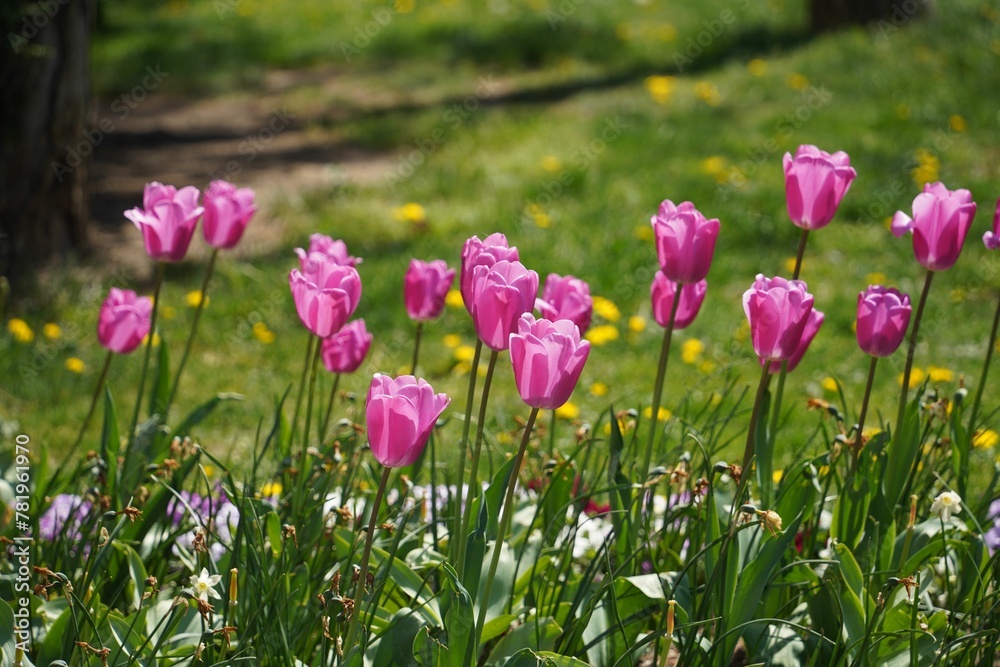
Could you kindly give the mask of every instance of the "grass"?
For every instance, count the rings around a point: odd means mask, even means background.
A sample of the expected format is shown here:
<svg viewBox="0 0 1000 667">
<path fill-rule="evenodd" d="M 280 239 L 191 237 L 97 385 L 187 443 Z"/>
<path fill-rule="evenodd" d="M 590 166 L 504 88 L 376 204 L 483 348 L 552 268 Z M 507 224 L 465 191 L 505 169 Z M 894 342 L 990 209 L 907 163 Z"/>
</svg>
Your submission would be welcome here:
<svg viewBox="0 0 1000 667">
<path fill-rule="evenodd" d="M 661 199 L 688 200 L 723 223 L 705 305 L 696 323 L 676 337 L 664 400 L 672 411 L 686 398 L 703 402 L 734 372 L 740 389 L 758 379 L 739 298 L 757 273 L 787 275 L 799 233 L 786 217 L 780 156 L 803 142 L 849 153 L 859 175 L 832 224 L 810 235 L 803 273 L 827 322 L 784 390 L 790 416 L 777 441 L 780 456 L 827 445 L 812 437 L 821 417 L 800 409 L 810 395 L 840 403 L 827 378 L 842 382 L 849 422 L 857 417 L 867 364 L 851 333 L 857 293 L 874 280 L 898 286 L 916 299 L 924 277 L 907 239 L 894 239 L 883 224 L 895 209 L 907 210 L 919 190 L 912 171 L 921 163 L 950 187 L 969 188 L 981 206 L 961 260 L 935 281 L 915 365 L 946 369 L 936 384 L 945 395 L 979 382 L 1000 267 L 977 240 L 989 225 L 1000 169 L 1000 94 L 994 85 L 1000 63 L 996 12 L 971 1 L 959 2 L 926 23 L 807 37 L 801 3 L 770 3 L 765 9 L 739 2 L 687 3 L 680 7 L 589 1 L 565 16 L 557 3 L 505 3 L 486 19 L 478 2 L 398 3 L 389 20 L 348 63 L 343 50 L 383 4 L 304 2 L 293 12 L 277 2 L 200 0 L 145 6 L 108 2 L 94 50 L 95 84 L 107 95 L 131 88 L 149 62 L 163 64 L 168 94 L 198 96 L 230 91 L 251 96 L 271 68 L 332 68 L 340 86 L 299 88 L 286 100 L 312 127 L 414 172 L 368 184 L 347 183 L 283 201 L 252 224 L 284 224 L 283 243 L 248 262 L 221 257 L 179 402 L 182 413 L 219 391 L 241 392 L 247 400 L 226 406 L 200 429 L 201 442 L 236 459 L 252 442 L 260 419 L 267 423 L 274 399 L 299 378 L 306 335 L 296 319 L 286 280 L 297 247 L 315 230 L 343 238 L 358 257 L 365 290 L 357 312 L 377 338 L 371 359 L 340 388 L 355 394 L 355 419 L 371 372 L 407 372 L 413 335 L 401 303 L 402 276 L 410 257 L 443 258 L 456 267 L 465 237 L 504 231 L 530 269 L 579 276 L 620 308 L 619 339 L 595 348 L 573 400 L 587 420 L 608 406 L 636 407 L 649 402 L 661 333 L 649 314 L 648 285 L 657 263 L 648 223 Z M 0 333 L 0 371 L 6 379 L 3 417 L 59 452 L 74 437 L 104 356 L 92 333 L 108 281 L 86 282 L 67 272 L 12 308 L 37 332 L 30 345 Z M 466 379 L 441 337 L 455 333 L 469 346 L 475 339 L 463 309 L 451 309 L 425 331 L 421 372 L 461 410 Z M 170 269 L 162 303 L 175 312 L 160 329 L 177 358 L 192 314 L 184 296 L 200 284 L 202 266 L 186 262 Z M 903 354 L 880 365 L 870 424 L 893 419 Z M 116 359 L 109 380 L 122 414 L 129 414 L 140 358 Z M 509 367 L 501 363 L 494 395 L 501 424 L 526 411 L 516 399 Z M 427 212 L 426 228 L 399 222 L 393 212 L 407 202 L 419 202 Z M 706 346 L 695 364 L 681 362 L 680 346 L 693 338 Z M 273 345 L 255 340 L 250 327 L 260 319 L 275 333 Z M 995 424 L 999 392 L 988 386 L 984 411 Z M 64 328 L 60 339 L 47 343 L 40 328 L 51 320 Z M 63 368 L 71 355 L 87 363 L 82 376 Z M 980 451 L 975 467 L 984 468 L 997 453 Z M 632 315 L 645 319 L 644 330 L 629 330 Z M 598 381 L 611 390 L 600 397 L 588 391 Z"/>
</svg>

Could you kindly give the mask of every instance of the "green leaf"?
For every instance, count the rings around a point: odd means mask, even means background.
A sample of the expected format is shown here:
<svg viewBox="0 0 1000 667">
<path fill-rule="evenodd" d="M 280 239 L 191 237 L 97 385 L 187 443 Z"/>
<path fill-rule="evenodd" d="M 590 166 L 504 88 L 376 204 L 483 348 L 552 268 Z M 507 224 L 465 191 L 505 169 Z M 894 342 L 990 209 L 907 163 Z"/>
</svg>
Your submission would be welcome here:
<svg viewBox="0 0 1000 667">
<path fill-rule="evenodd" d="M 121 440 L 116 410 L 110 389 L 106 384 L 105 389 L 104 416 L 101 439 L 101 456 L 107 467 L 106 475 L 108 494 L 113 499 L 118 498 L 118 461 L 121 445 Z"/>
<path fill-rule="evenodd" d="M 414 640 L 412 649 L 414 657 L 422 667 L 450 667 L 450 650 L 434 636 L 431 629 L 425 626 L 417 634 Z"/>
<path fill-rule="evenodd" d="M 152 392 L 149 398 L 149 416 L 159 415 L 164 416 L 169 408 L 170 387 L 169 354 L 165 338 L 160 334 L 160 341 L 157 352 L 157 363 L 153 377 Z"/>
<path fill-rule="evenodd" d="M 278 557 L 281 553 L 283 549 L 282 532 L 280 518 L 275 512 L 269 512 L 266 516 L 265 522 L 267 535 L 273 557 Z"/>
<path fill-rule="evenodd" d="M 865 526 L 872 497 L 875 488 L 860 469 L 858 473 L 847 479 L 835 505 L 831 527 L 831 536 L 843 544 L 847 545 L 853 550 L 857 548 L 865 534 Z"/>
<path fill-rule="evenodd" d="M 480 582 L 486 549 L 486 534 L 489 522 L 490 504 L 488 499 L 483 493 L 477 500 L 479 508 L 475 529 L 467 536 L 465 564 L 462 576 L 462 583 L 467 591 L 472 591 L 473 595 L 478 595 Z"/>
<path fill-rule="evenodd" d="M 754 434 L 755 444 L 754 448 L 757 480 L 761 495 L 761 505 L 766 508 L 772 507 L 773 491 L 774 482 L 773 477 L 773 443 L 768 436 L 768 415 L 770 414 L 771 394 L 770 390 L 765 390 L 762 397 L 759 412 L 761 416 L 757 421 L 756 430 Z M 780 409 L 780 405 L 775 408 Z"/>
<path fill-rule="evenodd" d="M 890 518 L 902 495 L 920 448 L 920 432 L 919 411 L 921 399 L 926 389 L 927 380 L 916 392 L 915 396 L 905 408 L 903 423 L 898 433 L 893 434 L 893 438 L 887 450 L 887 455 L 892 464 L 887 466 L 883 483 L 883 491 L 887 507 L 880 507 L 880 521 Z"/>
<path fill-rule="evenodd" d="M 500 511 L 513 468 L 514 458 L 510 458 L 501 465 L 495 474 L 490 484 L 480 497 L 488 502 L 485 508 L 480 508 L 477 528 L 483 525 L 485 518 L 485 534 L 487 541 L 495 540 L 498 533 Z"/>
<path fill-rule="evenodd" d="M 631 520 L 632 493 L 630 482 L 623 473 L 621 467 L 621 461 L 624 449 L 624 441 L 613 405 L 609 414 L 611 430 L 609 440 L 610 454 L 607 473 L 610 492 L 611 517 L 615 536 L 615 547 L 618 563 L 627 563 L 629 568 L 634 561 L 628 557 L 631 546 L 630 536 L 632 531 Z"/>
<path fill-rule="evenodd" d="M 206 418 L 217 408 L 219 404 L 225 401 L 240 401 L 244 399 L 243 395 L 236 393 L 220 393 L 201 404 L 189 413 L 173 431 L 173 435 L 182 437 L 189 434 L 192 429 Z"/>
<path fill-rule="evenodd" d="M 414 667 L 419 664 L 414 653 L 414 646 L 418 635 L 425 626 L 420 618 L 409 607 L 403 607 L 393 615 L 388 627 L 383 632 L 380 638 L 378 647 L 373 659 L 374 665 L 380 665 L 402 667 Z"/>
<path fill-rule="evenodd" d="M 446 563 L 441 567 L 446 576 L 443 595 L 447 596 L 449 602 L 445 616 L 444 625 L 448 639 L 448 664 L 452 667 L 464 667 L 466 660 L 466 655 L 470 650 L 470 646 L 473 641 L 474 625 L 474 610 L 471 597 L 458 579 L 457 574 L 449 564 Z"/>
<path fill-rule="evenodd" d="M 10 606 L 4 601 L 0 599 L 0 664 L 9 665 L 14 664 L 17 640 L 14 633 L 15 620 L 14 613 Z"/>
<path fill-rule="evenodd" d="M 487 665 L 502 665 L 506 667 L 517 664 L 526 664 L 535 665 L 538 661 L 518 663 L 517 661 L 531 659 L 534 655 L 533 651 L 545 651 L 553 649 L 557 638 L 561 632 L 561 628 L 555 623 L 554 619 L 531 617 L 524 623 L 502 637 L 496 644 L 487 661 Z M 509 656 L 509 661 L 503 662 Z M 522 652 L 528 650 L 527 655 Z"/>
<path fill-rule="evenodd" d="M 138 610 L 141 606 L 143 593 L 148 575 L 142 560 L 136 551 L 130 546 L 118 540 L 113 541 L 113 547 L 125 557 L 131 585 L 132 605 Z"/>
</svg>

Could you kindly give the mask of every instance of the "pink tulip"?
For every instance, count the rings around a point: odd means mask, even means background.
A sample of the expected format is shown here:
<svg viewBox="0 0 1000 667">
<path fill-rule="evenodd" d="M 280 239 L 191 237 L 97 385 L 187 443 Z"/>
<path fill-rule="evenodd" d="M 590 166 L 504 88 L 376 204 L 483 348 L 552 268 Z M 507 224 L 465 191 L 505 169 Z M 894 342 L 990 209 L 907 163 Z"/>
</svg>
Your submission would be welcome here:
<svg viewBox="0 0 1000 667">
<path fill-rule="evenodd" d="M 802 333 L 794 352 L 788 360 L 787 367 L 787 371 L 790 372 L 795 369 L 803 357 L 819 330 L 826 316 L 820 311 L 813 309 L 809 315 Z M 774 375 L 780 373 L 782 364 L 778 363 L 773 363 L 769 368 L 769 374 Z M 764 359 L 758 359 L 763 367 Z"/>
<path fill-rule="evenodd" d="M 310 238 L 310 243 L 307 251 L 296 247 L 295 252 L 300 261 L 300 268 L 305 272 L 307 263 L 311 261 L 322 261 L 317 255 L 327 260 L 337 264 L 354 267 L 362 262 L 362 260 L 349 255 L 346 243 L 341 240 L 335 240 L 328 236 L 314 232 Z"/>
<path fill-rule="evenodd" d="M 338 264 L 319 253 L 314 253 L 303 269 L 293 269 L 289 275 L 289 281 L 297 312 L 303 324 L 313 333 L 321 338 L 325 338 L 341 329 L 353 313 L 360 299 L 361 291 L 360 276 L 354 267 Z"/>
<path fill-rule="evenodd" d="M 567 319 L 558 320 L 553 322 L 545 319 L 537 320 L 529 313 L 524 313 L 517 322 L 518 331 L 509 336 L 509 346 L 516 386 L 523 401 L 532 408 L 547 409 L 556 409 L 567 402 L 577 383 L 590 351 L 589 341 L 581 340 L 579 330 L 573 322 Z"/>
<path fill-rule="evenodd" d="M 98 339 L 101 345 L 110 351 L 120 354 L 130 353 L 139 345 L 150 330 L 151 322 L 152 302 L 150 298 L 137 296 L 134 291 L 111 288 L 108 295 L 101 308 L 98 324 Z"/>
<path fill-rule="evenodd" d="M 583 280 L 570 276 L 563 277 L 553 273 L 547 277 L 543 292 L 543 296 L 535 301 L 535 307 L 540 313 L 543 318 L 552 321 L 563 319 L 570 319 L 579 329 L 581 334 L 585 333 L 590 326 L 593 308 L 593 304 L 588 284 Z"/>
<path fill-rule="evenodd" d="M 474 268 L 471 298 L 471 314 L 477 334 L 484 344 L 496 351 L 507 349 L 510 334 L 514 331 L 519 317 L 533 308 L 538 288 L 538 277 L 536 272 L 526 269 L 520 262 L 503 260 L 490 266 L 478 265 Z"/>
<path fill-rule="evenodd" d="M 762 359 L 772 361 L 783 361 L 791 359 L 798 349 L 813 308 L 814 298 L 807 291 L 806 282 L 795 280 L 790 281 L 780 277 L 768 278 L 759 273 L 752 287 L 745 292 L 743 298 L 744 310 L 750 324 L 752 341 L 755 352 Z"/>
<path fill-rule="evenodd" d="M 926 184 L 922 193 L 915 198 L 912 206 L 913 218 L 898 210 L 892 219 L 892 233 L 899 238 L 908 231 L 913 231 L 914 253 L 919 263 L 929 270 L 938 271 L 945 270 L 953 266 L 958 257 L 976 211 L 976 206 L 969 191 L 964 189 L 949 190 L 940 182 Z"/>
<path fill-rule="evenodd" d="M 395 379 L 375 373 L 368 393 L 366 407 L 366 418 L 369 442 L 373 455 L 384 467 L 401 467 L 411 465 L 420 455 L 437 420 L 450 402 L 450 398 L 444 393 L 435 394 L 430 384 L 411 375 L 401 376 Z"/>
<path fill-rule="evenodd" d="M 428 321 L 437 318 L 443 310 L 446 296 L 454 280 L 455 270 L 449 268 L 444 260 L 435 260 L 430 263 L 412 259 L 404 280 L 404 299 L 407 312 L 410 318 L 419 321 Z"/>
<path fill-rule="evenodd" d="M 856 338 L 861 349 L 872 356 L 883 357 L 891 355 L 901 344 L 907 331 L 912 311 L 909 296 L 895 289 L 872 285 L 865 292 L 859 293 L 858 300 Z"/>
<path fill-rule="evenodd" d="M 794 158 L 787 152 L 783 160 L 787 209 L 791 221 L 798 227 L 809 230 L 819 229 L 827 225 L 835 215 L 840 203 L 856 176 L 856 171 L 850 167 L 849 156 L 843 151 L 830 154 L 811 145 L 801 145 L 797 150 Z"/>
<path fill-rule="evenodd" d="M 464 303 L 471 316 L 472 308 L 472 291 L 473 273 L 476 266 L 484 266 L 489 267 L 501 260 L 516 261 L 520 259 L 516 247 L 509 247 L 505 235 L 495 232 L 482 241 L 476 236 L 469 238 L 464 245 L 461 257 L 461 265 L 460 288 Z"/>
<path fill-rule="evenodd" d="M 239 242 L 247 225 L 257 209 L 254 203 L 255 192 L 249 188 L 237 189 L 235 185 L 221 180 L 214 180 L 210 185 L 203 198 L 204 210 L 203 234 L 209 245 L 219 249 L 231 249 Z"/>
<path fill-rule="evenodd" d="M 332 373 L 352 373 L 357 370 L 367 355 L 374 337 L 367 331 L 364 319 L 357 319 L 346 324 L 340 330 L 328 337 L 322 339 L 321 356 L 325 367 Z"/>
<path fill-rule="evenodd" d="M 711 264 L 720 227 L 718 219 L 709 220 L 695 208 L 691 202 L 684 202 L 676 207 L 671 200 L 665 200 L 661 203 L 658 213 L 651 220 L 655 235 L 658 257 L 663 273 L 671 280 L 685 284 L 697 282 L 706 278 Z"/>
<path fill-rule="evenodd" d="M 985 232 L 983 236 L 983 242 L 987 249 L 994 250 L 1000 248 L 1000 199 L 998 199 L 995 210 L 992 231 Z"/>
<path fill-rule="evenodd" d="M 703 280 L 683 285 L 680 295 L 680 302 L 675 318 L 674 329 L 679 330 L 686 328 L 694 321 L 702 305 L 707 289 L 707 280 Z M 651 298 L 653 315 L 658 324 L 664 328 L 669 327 L 669 320 L 674 301 L 677 284 L 668 278 L 661 272 L 657 272 L 651 285 Z"/>
<path fill-rule="evenodd" d="M 205 210 L 198 205 L 199 190 L 191 185 L 178 190 L 172 186 L 165 186 L 157 182 L 146 184 L 144 191 L 143 208 L 134 208 L 125 212 L 124 216 L 133 222 L 142 233 L 147 254 L 155 261 L 178 262 L 184 258 L 199 218 Z"/>
</svg>

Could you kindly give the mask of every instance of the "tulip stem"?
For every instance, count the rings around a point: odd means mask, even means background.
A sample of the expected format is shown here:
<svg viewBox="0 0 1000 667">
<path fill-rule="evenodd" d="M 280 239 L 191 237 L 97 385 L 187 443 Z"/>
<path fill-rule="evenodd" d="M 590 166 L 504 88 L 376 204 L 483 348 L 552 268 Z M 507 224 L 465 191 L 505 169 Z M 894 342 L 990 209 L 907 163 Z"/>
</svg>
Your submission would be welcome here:
<svg viewBox="0 0 1000 667">
<path fill-rule="evenodd" d="M 165 271 L 165 263 L 158 261 L 155 276 L 153 299 L 153 304 L 150 322 L 150 326 L 143 363 L 141 368 L 138 393 L 128 434 L 128 440 L 130 444 L 134 439 L 144 393 L 146 379 L 153 342 L 156 336 L 156 329 L 158 309 L 160 300 L 160 293 Z"/>
<path fill-rule="evenodd" d="M 514 504 L 513 497 L 515 488 L 526 449 L 539 409 L 535 406 L 529 415 L 508 482 L 496 540 L 494 544 L 490 566 L 483 590 L 483 596 L 479 603 L 479 611 L 475 631 L 474 656 L 478 655 L 482 633 L 484 628 L 492 586 L 497 570 L 504 539 L 510 522 Z M 467 660 L 465 664 L 474 664 Z"/>
<path fill-rule="evenodd" d="M 345 644 L 345 650 L 350 651 L 354 645 L 354 637 L 357 632 L 360 617 L 364 612 L 364 594 L 366 586 L 371 552 L 378 513 L 392 469 L 384 466 L 383 471 L 370 516 L 362 558 L 360 574 L 355 592 L 354 606 L 348 628 Z M 359 642 L 361 655 L 364 651 L 366 642 L 363 635 Z"/>
<path fill-rule="evenodd" d="M 208 262 L 201 287 L 200 294 L 200 299 L 194 314 L 191 328 L 178 368 L 176 372 L 171 390 L 170 396 L 167 402 L 167 412 L 169 409 L 177 393 L 181 376 L 184 369 L 195 337 L 199 322 L 201 313 L 205 305 L 207 298 L 207 287 L 210 279 L 213 273 L 214 265 L 219 250 L 215 248 L 212 253 Z"/>
<path fill-rule="evenodd" d="M 995 312 L 990 336 L 983 367 L 983 370 L 979 379 L 978 385 L 970 417 L 968 428 L 969 438 L 974 438 L 977 424 L 976 423 L 987 378 L 998 334 L 998 326 L 1000 326 L 1000 298 L 998 298 L 997 305 Z M 964 498 L 964 494 L 960 493 Z"/>
<path fill-rule="evenodd" d="M 656 440 L 659 411 L 662 399 L 663 388 L 667 366 L 672 335 L 681 297 L 682 283 L 676 283 L 675 291 L 667 326 L 665 330 L 660 354 L 651 407 L 650 429 L 648 436 L 642 471 L 642 481 L 644 482 L 649 472 L 652 459 L 652 453 Z"/>
<path fill-rule="evenodd" d="M 761 404 L 770 379 L 770 371 L 771 360 L 765 360 L 757 392 L 749 426 L 742 467 L 744 480 L 749 472 L 749 465 L 754 456 L 755 444 L 756 439 L 755 434 L 759 420 Z M 739 497 L 734 502 L 734 507 L 742 501 Z"/>
<path fill-rule="evenodd" d="M 900 435 L 903 423 L 908 396 L 909 385 L 921 319 L 933 277 L 935 272 L 928 269 L 915 316 L 907 350 L 907 356 L 902 380 L 902 384 L 893 440 L 897 439 Z"/>
<path fill-rule="evenodd" d="M 335 373 L 325 414 L 320 433 L 319 442 L 321 446 L 325 440 L 334 404 L 335 398 L 338 388 L 341 375 L 340 373 Z"/>
<path fill-rule="evenodd" d="M 803 261 L 804 252 L 809 234 L 809 229 L 802 229 L 797 250 L 796 259 L 792 279 L 797 280 L 800 274 Z"/>
<path fill-rule="evenodd" d="M 853 449 L 853 465 L 852 470 L 856 470 L 863 442 L 863 433 L 869 402 L 874 380 L 878 357 L 872 356 L 864 395 Z"/>
<path fill-rule="evenodd" d="M 423 325 L 423 321 L 419 321 L 416 326 L 414 348 L 411 366 L 411 375 L 415 375 L 417 367 Z"/>
<path fill-rule="evenodd" d="M 289 443 L 294 442 L 296 433 L 302 400 L 305 392 L 305 386 L 309 368 L 309 363 L 313 353 L 312 347 L 315 339 L 313 333 L 307 333 L 307 345 L 300 382 L 291 424 L 291 431 L 289 439 Z"/>
<path fill-rule="evenodd" d="M 317 344 L 310 365 L 310 377 L 306 408 L 304 437 L 302 442 L 303 450 L 303 463 L 305 460 L 306 452 L 308 445 L 311 428 L 312 410 L 317 378 L 317 370 L 321 354 L 322 345 Z"/>
<path fill-rule="evenodd" d="M 473 360 L 471 365 L 463 427 L 463 432 L 461 440 L 461 454 L 459 460 L 459 476 L 456 489 L 456 497 L 463 498 L 463 489 L 466 460 L 468 453 L 469 438 L 475 389 L 482 348 L 482 341 L 477 339 Z M 464 514 L 461 503 L 455 510 L 455 520 L 454 531 L 450 538 L 455 542 L 453 552 L 455 556 L 455 561 L 459 568 L 457 572 L 461 573 L 464 562 L 465 540 L 459 538 Z"/>
<path fill-rule="evenodd" d="M 466 494 L 462 517 L 462 527 L 456 538 L 462 542 L 466 541 L 470 529 L 472 512 L 471 507 L 474 494 L 474 490 L 478 490 L 477 477 L 486 418 L 486 412 L 494 370 L 499 354 L 497 350 L 491 350 L 487 371 L 484 381 L 480 404 L 475 442 L 473 448 L 468 489 Z M 466 549 L 463 548 L 458 573 L 460 577 L 464 577 Z M 475 591 L 472 591 L 473 599 L 475 599 Z"/>
</svg>

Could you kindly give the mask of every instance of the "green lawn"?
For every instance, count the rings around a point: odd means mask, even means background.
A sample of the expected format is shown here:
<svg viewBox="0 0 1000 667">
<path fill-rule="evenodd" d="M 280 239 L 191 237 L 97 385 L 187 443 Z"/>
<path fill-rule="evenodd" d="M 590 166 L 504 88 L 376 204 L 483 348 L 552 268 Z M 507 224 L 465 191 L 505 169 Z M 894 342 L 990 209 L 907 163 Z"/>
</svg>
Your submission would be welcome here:
<svg viewBox="0 0 1000 667">
<path fill-rule="evenodd" d="M 595 347 L 573 401 L 590 421 L 611 403 L 618 409 L 649 404 L 661 335 L 650 314 L 648 288 L 657 261 L 648 222 L 662 199 L 689 200 L 723 225 L 700 319 L 675 338 L 664 401 L 672 411 L 687 397 L 706 402 L 730 374 L 738 374 L 737 390 L 756 384 L 758 373 L 739 300 L 757 273 L 787 275 L 799 233 L 785 213 L 781 156 L 804 142 L 849 153 L 858 176 L 833 223 L 810 236 L 802 274 L 827 320 L 785 390 L 785 409 L 794 408 L 777 441 L 780 455 L 826 445 L 813 437 L 820 415 L 801 409 L 812 395 L 840 403 L 827 378 L 842 381 L 848 419 L 856 419 L 868 364 L 851 333 L 857 294 L 871 281 L 885 281 L 917 296 L 924 277 L 907 239 L 894 239 L 884 223 L 897 208 L 909 211 L 920 175 L 972 191 L 980 210 L 956 268 L 935 278 L 916 359 L 919 368 L 937 367 L 941 392 L 950 397 L 963 376 L 972 389 L 978 383 L 1000 280 L 1000 258 L 990 257 L 978 239 L 990 225 L 1000 174 L 1000 32 L 998 12 L 976 2 L 955 2 L 929 22 L 810 37 L 799 2 L 617 3 L 497 2 L 491 12 L 468 0 L 385 4 L 303 1 L 292 11 L 283 3 L 252 0 L 177 0 L 164 4 L 107 2 L 94 52 L 94 81 L 106 95 L 130 88 L 148 63 L 162 63 L 170 95 L 252 94 L 270 68 L 332 68 L 340 85 L 299 87 L 286 101 L 314 130 L 342 138 L 351 147 L 391 159 L 395 173 L 366 184 L 346 183 L 281 202 L 252 223 L 285 226 L 281 247 L 244 261 L 221 257 L 179 403 L 181 413 L 222 390 L 245 394 L 245 402 L 227 405 L 201 427 L 200 440 L 221 455 L 246 451 L 261 420 L 269 423 L 274 398 L 300 377 L 306 335 L 296 318 L 286 280 L 297 247 L 315 230 L 343 238 L 362 263 L 363 297 L 357 312 L 377 338 L 372 357 L 342 388 L 354 392 L 357 420 L 371 372 L 407 372 L 413 334 L 401 302 L 402 277 L 410 257 L 445 259 L 455 267 L 465 238 L 503 231 L 530 269 L 580 276 L 621 311 L 618 339 Z M 37 335 L 28 345 L 0 332 L 0 369 L 4 377 L 2 416 L 59 452 L 75 435 L 104 357 L 92 331 L 108 283 L 59 274 L 38 296 L 14 304 L 7 316 L 24 317 Z M 467 377 L 441 339 L 455 333 L 469 346 L 475 339 L 463 309 L 453 309 L 426 329 L 420 372 L 462 411 Z M 178 358 L 192 313 L 184 297 L 201 283 L 201 265 L 171 266 L 161 303 L 175 312 L 160 328 Z M 902 352 L 880 365 L 870 425 L 894 417 Z M 140 357 L 114 362 L 109 382 L 122 414 L 130 414 Z M 494 390 L 496 416 L 507 429 L 513 414 L 524 414 L 503 363 Z M 398 220 L 396 210 L 411 201 L 426 209 L 426 227 Z M 699 359 L 683 363 L 680 346 L 693 338 L 705 344 Z M 276 335 L 273 344 L 261 343 L 250 330 L 259 319 Z M 995 424 L 1000 391 L 988 386 L 985 406 Z M 49 320 L 63 327 L 61 339 L 47 343 L 41 328 Z M 987 468 L 997 451 L 976 451 L 976 467 Z M 86 362 L 83 375 L 63 368 L 69 356 Z M 745 418 L 737 419 L 729 436 L 739 442 Z M 644 331 L 630 330 L 632 315 L 646 319 Z M 608 385 L 607 396 L 590 391 L 596 382 Z"/>
</svg>

